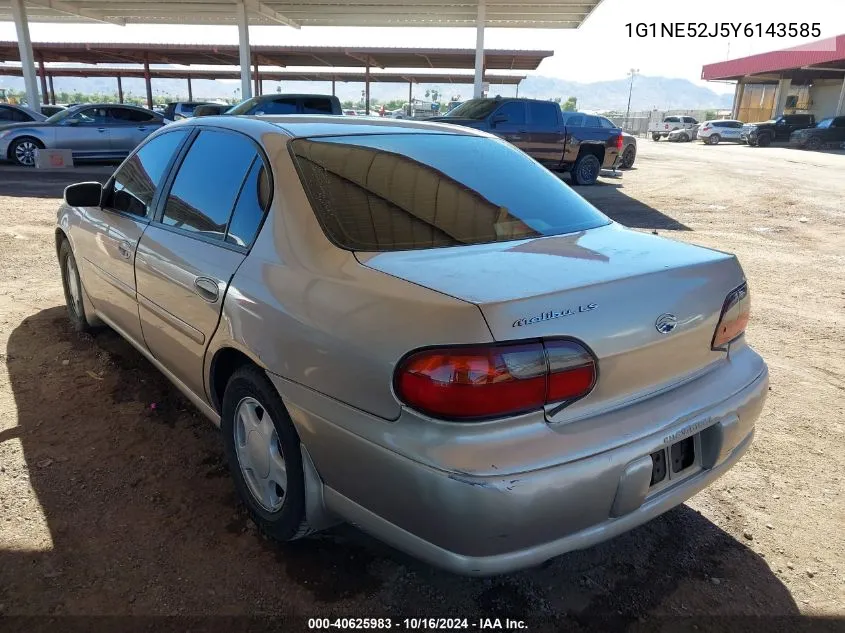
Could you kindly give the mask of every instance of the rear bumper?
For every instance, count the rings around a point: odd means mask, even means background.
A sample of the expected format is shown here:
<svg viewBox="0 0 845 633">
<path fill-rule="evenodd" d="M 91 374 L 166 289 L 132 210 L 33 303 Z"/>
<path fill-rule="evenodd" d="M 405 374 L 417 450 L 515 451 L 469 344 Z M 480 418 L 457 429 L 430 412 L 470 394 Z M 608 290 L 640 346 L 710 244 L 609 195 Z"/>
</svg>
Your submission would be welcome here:
<svg viewBox="0 0 845 633">
<path fill-rule="evenodd" d="M 393 546 L 437 566 L 466 575 L 494 575 L 534 566 L 561 554 L 596 544 L 637 526 L 678 505 L 725 473 L 748 450 L 767 391 L 768 373 L 764 363 L 750 348 L 744 348 L 737 362 L 745 364 L 742 370 L 702 379 L 646 401 L 603 415 L 661 416 L 657 431 L 613 448 L 567 461 L 563 453 L 559 464 L 545 468 L 499 474 L 472 475 L 453 466 L 441 468 L 400 453 L 401 447 L 382 446 L 349 432 L 293 402 L 286 385 L 275 379 L 324 484 L 323 497 L 329 510 Z M 688 437 L 695 437 L 696 461 L 687 470 L 651 487 L 651 454 Z M 467 455 L 468 464 L 498 439 L 490 437 L 485 446 L 448 447 L 443 456 Z M 683 396 L 704 389 L 711 403 L 690 413 Z M 546 442 L 566 441 L 566 429 L 549 432 Z M 742 372 L 750 379 L 740 386 L 729 382 Z M 510 452 L 523 453 L 525 445 L 514 439 Z"/>
</svg>

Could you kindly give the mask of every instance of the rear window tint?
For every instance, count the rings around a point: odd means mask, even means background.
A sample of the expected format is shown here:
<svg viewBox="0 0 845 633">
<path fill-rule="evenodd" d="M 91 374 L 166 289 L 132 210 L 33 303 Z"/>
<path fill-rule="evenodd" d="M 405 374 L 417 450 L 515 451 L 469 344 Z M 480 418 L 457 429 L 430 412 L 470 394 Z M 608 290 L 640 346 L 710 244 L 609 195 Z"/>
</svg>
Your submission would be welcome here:
<svg viewBox="0 0 845 633">
<path fill-rule="evenodd" d="M 328 238 L 341 248 L 358 251 L 396 251 L 506 241 L 575 232 L 607 224 L 609 220 L 553 174 L 502 140 L 472 136 L 427 134 L 386 134 L 365 136 L 306 138 L 293 140 L 291 147 L 305 188 L 318 219 Z"/>
</svg>

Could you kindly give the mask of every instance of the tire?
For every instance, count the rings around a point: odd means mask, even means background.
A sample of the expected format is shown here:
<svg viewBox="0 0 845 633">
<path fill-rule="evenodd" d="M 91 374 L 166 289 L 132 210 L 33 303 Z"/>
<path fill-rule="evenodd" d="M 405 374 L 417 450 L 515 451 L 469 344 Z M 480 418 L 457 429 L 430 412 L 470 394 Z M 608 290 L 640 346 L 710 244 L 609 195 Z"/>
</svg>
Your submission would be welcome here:
<svg viewBox="0 0 845 633">
<path fill-rule="evenodd" d="M 576 160 L 571 171 L 571 177 L 573 184 L 581 186 L 587 186 L 595 184 L 601 170 L 601 164 L 598 158 L 594 154 L 588 153 L 582 153 Z"/>
<path fill-rule="evenodd" d="M 64 239 L 59 249 L 59 262 L 62 275 L 62 280 L 69 319 L 74 330 L 81 332 L 90 332 L 95 329 L 88 322 L 86 317 L 83 296 L 84 291 L 79 274 L 77 264 L 68 240 Z"/>
<path fill-rule="evenodd" d="M 770 134 L 763 134 L 759 136 L 758 135 L 757 146 L 762 147 L 767 147 L 771 145 L 772 140 Z"/>
<path fill-rule="evenodd" d="M 689 142 L 690 138 L 689 137 L 686 133 L 679 135 L 679 142 Z"/>
<path fill-rule="evenodd" d="M 806 147 L 808 150 L 817 151 L 821 149 L 822 145 L 821 139 L 817 137 L 810 137 L 807 142 Z"/>
<path fill-rule="evenodd" d="M 709 137 L 708 138 L 708 144 L 713 145 L 718 145 L 721 140 L 721 138 L 719 134 L 714 134 Z"/>
<path fill-rule="evenodd" d="M 630 169 L 634 164 L 636 156 L 636 146 L 633 144 L 629 144 L 624 148 L 620 164 L 621 169 Z"/>
<path fill-rule="evenodd" d="M 225 453 L 237 493 L 259 530 L 271 539 L 284 542 L 298 539 L 312 532 L 305 518 L 305 489 L 300 440 L 282 400 L 263 370 L 253 365 L 246 365 L 237 370 L 228 381 L 223 397 L 221 423 Z M 255 476 L 256 470 L 260 471 L 265 465 L 268 475 L 264 477 Z M 280 462 L 284 467 L 284 482 L 279 481 L 281 472 L 277 466 Z M 263 491 L 264 497 L 259 499 L 256 489 Z M 252 444 L 245 439 L 255 437 Z M 249 419 L 258 423 L 251 426 Z"/>
<path fill-rule="evenodd" d="M 656 133 L 653 133 L 652 136 L 652 140 L 655 141 L 660 141 L 661 137 L 661 135 Z"/>
<path fill-rule="evenodd" d="M 43 143 L 31 137 L 22 137 L 13 141 L 9 147 L 9 158 L 16 164 L 20 166 L 30 167 L 34 167 L 35 163 L 35 149 L 44 149 Z"/>
</svg>

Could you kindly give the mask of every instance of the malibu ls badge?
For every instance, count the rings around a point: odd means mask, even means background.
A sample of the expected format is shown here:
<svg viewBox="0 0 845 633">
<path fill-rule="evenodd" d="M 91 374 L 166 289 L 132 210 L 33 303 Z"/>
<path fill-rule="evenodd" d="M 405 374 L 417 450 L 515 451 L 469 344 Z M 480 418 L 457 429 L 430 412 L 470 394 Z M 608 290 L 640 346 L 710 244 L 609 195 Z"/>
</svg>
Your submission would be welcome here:
<svg viewBox="0 0 845 633">
<path fill-rule="evenodd" d="M 576 308 L 568 308 L 562 311 L 552 311 L 546 312 L 540 315 L 528 318 L 528 317 L 519 319 L 513 322 L 512 327 L 520 327 L 572 315 L 591 311 L 597 308 L 597 304 L 592 303 L 584 305 L 580 305 Z"/>
</svg>

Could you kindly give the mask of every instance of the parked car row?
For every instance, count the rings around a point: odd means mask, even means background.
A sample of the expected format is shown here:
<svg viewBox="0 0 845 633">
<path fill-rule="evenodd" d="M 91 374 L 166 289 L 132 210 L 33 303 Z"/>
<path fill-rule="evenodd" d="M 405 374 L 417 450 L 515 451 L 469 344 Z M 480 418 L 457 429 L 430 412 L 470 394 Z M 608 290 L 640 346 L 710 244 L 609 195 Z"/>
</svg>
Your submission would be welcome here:
<svg viewBox="0 0 845 633">
<path fill-rule="evenodd" d="M 687 142 L 697 138 L 707 144 L 716 145 L 722 142 L 732 142 L 745 143 L 754 147 L 767 147 L 774 142 L 788 142 L 790 146 L 813 150 L 817 150 L 830 146 L 840 147 L 845 141 L 845 117 L 829 117 L 817 123 L 814 114 L 785 114 L 768 121 L 745 124 L 738 120 L 725 119 L 704 121 L 700 124 L 692 124 L 696 120 L 691 117 L 677 116 L 667 116 L 662 123 L 653 124 L 650 128 L 654 140 L 658 140 L 665 135 L 667 140 L 675 142 Z M 667 135 L 663 133 L 671 128 Z"/>
</svg>

